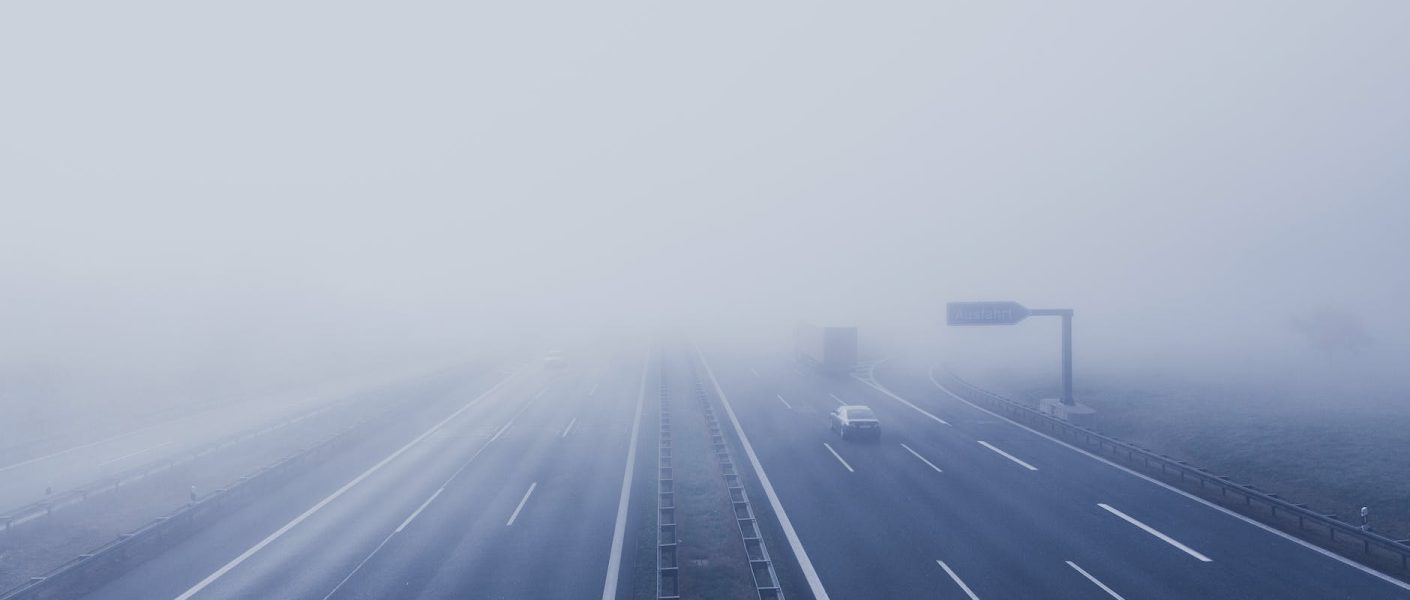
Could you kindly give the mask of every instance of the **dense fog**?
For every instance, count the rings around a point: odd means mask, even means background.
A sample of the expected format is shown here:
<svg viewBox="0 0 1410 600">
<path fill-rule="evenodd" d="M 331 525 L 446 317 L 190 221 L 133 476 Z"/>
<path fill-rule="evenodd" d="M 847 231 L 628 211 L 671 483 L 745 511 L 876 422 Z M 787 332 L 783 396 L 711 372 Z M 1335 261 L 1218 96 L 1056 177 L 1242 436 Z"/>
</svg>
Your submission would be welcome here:
<svg viewBox="0 0 1410 600">
<path fill-rule="evenodd" d="M 1410 346 L 1410 270 L 1406 270 L 1410 139 L 1410 6 L 1394 2 L 1093 3 L 1084 7 L 961 3 L 610 4 L 316 3 L 40 2 L 0 6 L 0 405 L 13 410 L 78 402 L 119 408 L 231 398 L 589 340 L 682 331 L 780 353 L 795 320 L 861 325 L 870 355 L 937 351 L 975 361 L 1055 361 L 1056 324 L 1034 319 L 1015 328 L 946 329 L 947 300 L 1017 300 L 1031 307 L 1075 309 L 1079 369 L 1191 369 L 1402 387 Z"/>
</svg>

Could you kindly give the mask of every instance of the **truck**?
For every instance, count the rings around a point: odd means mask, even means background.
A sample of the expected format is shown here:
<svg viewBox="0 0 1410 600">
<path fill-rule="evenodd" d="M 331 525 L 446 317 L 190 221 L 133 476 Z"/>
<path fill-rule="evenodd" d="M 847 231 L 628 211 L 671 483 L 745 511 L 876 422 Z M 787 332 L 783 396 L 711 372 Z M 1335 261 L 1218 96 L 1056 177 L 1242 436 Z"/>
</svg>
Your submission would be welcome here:
<svg viewBox="0 0 1410 600">
<path fill-rule="evenodd" d="M 858 332 L 856 327 L 821 327 L 806 323 L 799 323 L 795 330 L 795 353 L 799 362 L 821 371 L 831 373 L 848 373 L 858 361 Z"/>
</svg>

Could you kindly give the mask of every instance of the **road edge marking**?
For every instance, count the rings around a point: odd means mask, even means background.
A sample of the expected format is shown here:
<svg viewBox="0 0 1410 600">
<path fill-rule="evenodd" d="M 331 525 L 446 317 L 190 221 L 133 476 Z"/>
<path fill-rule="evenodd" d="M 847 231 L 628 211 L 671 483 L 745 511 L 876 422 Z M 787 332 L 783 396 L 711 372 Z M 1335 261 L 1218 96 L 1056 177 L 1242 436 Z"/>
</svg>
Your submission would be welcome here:
<svg viewBox="0 0 1410 600">
<path fill-rule="evenodd" d="M 601 600 L 615 600 L 618 584 L 627 518 L 636 459 L 640 421 L 645 397 L 647 377 L 650 365 L 650 352 L 648 352 L 643 364 L 639 390 L 624 472 L 606 576 Z"/>
<path fill-rule="evenodd" d="M 728 399 L 715 376 L 711 367 L 703 353 L 697 346 L 695 350 L 718 396 L 763 489 L 778 520 L 798 564 L 816 600 L 829 600 L 829 597 L 791 522 L 746 435 Z"/>
</svg>

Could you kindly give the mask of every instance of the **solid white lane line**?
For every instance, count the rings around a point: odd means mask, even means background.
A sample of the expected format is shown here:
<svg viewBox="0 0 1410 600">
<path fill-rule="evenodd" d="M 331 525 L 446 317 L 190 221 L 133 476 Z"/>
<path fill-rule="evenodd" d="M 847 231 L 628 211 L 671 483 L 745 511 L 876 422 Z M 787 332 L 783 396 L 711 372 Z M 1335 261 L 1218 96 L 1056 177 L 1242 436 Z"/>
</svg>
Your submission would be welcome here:
<svg viewBox="0 0 1410 600">
<path fill-rule="evenodd" d="M 752 367 L 750 367 L 749 370 L 755 377 L 759 377 L 759 373 Z"/>
<path fill-rule="evenodd" d="M 804 576 L 808 583 L 815 600 L 829 600 L 829 597 L 795 530 L 741 425 L 727 396 L 723 391 L 708 361 L 697 346 L 696 352 L 724 408 L 766 495 Z"/>
<path fill-rule="evenodd" d="M 840 399 L 837 395 L 829 393 L 829 397 L 830 395 L 834 400 L 838 402 L 839 405 L 845 406 L 846 402 Z"/>
<path fill-rule="evenodd" d="M 955 393 L 940 383 L 935 376 L 935 366 L 929 368 L 929 378 L 936 387 L 952 397 L 976 409 L 1087 457 L 1150 483 L 1269 533 L 1390 584 L 1405 590 L 1410 590 L 1410 584 L 1395 578 L 1301 539 L 1292 536 L 1265 524 L 1155 479 L 1044 433 L 1036 430 L 971 402 Z"/>
<path fill-rule="evenodd" d="M 99 463 L 99 467 L 123 460 L 135 456 L 166 446 L 170 445 L 175 442 L 167 442 L 153 446 L 127 454 L 111 459 Z"/>
<path fill-rule="evenodd" d="M 949 576 L 966 594 L 971 600 L 979 600 L 978 596 L 970 589 L 944 561 L 936 559 L 936 561 Z"/>
<path fill-rule="evenodd" d="M 824 442 L 823 444 L 830 453 L 850 472 L 855 472 L 854 470 L 828 443 Z"/>
<path fill-rule="evenodd" d="M 784 405 L 790 409 L 794 408 L 780 395 L 777 395 L 777 397 Z"/>
<path fill-rule="evenodd" d="M 431 502 L 443 492 L 445 488 L 443 487 L 438 489 L 421 505 L 412 513 L 395 529 L 393 533 L 399 533 L 405 529 Z"/>
<path fill-rule="evenodd" d="M 552 386 L 546 386 L 533 396 L 533 399 L 537 399 L 544 395 L 550 388 Z"/>
<path fill-rule="evenodd" d="M 464 405 L 391 454 L 386 457 L 304 512 L 178 596 L 175 600 L 187 600 L 207 587 L 234 568 L 335 500 L 387 464 L 437 431 L 504 384 L 510 377 L 506 377 L 487 390 Z"/>
<path fill-rule="evenodd" d="M 856 375 L 852 375 L 855 379 L 889 397 L 898 401 L 929 418 L 941 424 L 949 426 L 951 424 L 945 420 L 925 410 L 905 399 L 895 394 L 888 389 L 873 380 L 865 379 Z"/>
<path fill-rule="evenodd" d="M 576 422 L 576 417 L 574 417 L 563 431 L 560 437 L 566 438 L 566 436 L 570 433 Z"/>
<path fill-rule="evenodd" d="M 1134 518 L 1104 503 L 1099 503 L 1098 506 L 1119 517 L 1149 534 L 1179 549 L 1200 561 L 1205 562 L 1213 562 L 1211 559 L 1176 540 L 1162 533 Z"/>
<path fill-rule="evenodd" d="M 643 408 L 650 357 L 649 352 L 643 364 L 638 397 L 635 410 L 625 468 L 619 496 L 619 502 L 604 586 L 601 600 L 615 600 L 624 544 L 625 530 L 634 470 L 640 419 Z"/>
<path fill-rule="evenodd" d="M 1017 458 L 1010 454 L 992 445 L 985 441 L 980 440 L 978 443 L 983 446 L 1004 457 L 1032 471 L 1037 471 L 1038 468 Z"/>
<path fill-rule="evenodd" d="M 527 501 L 535 489 L 538 482 L 533 482 L 506 523 L 506 526 L 512 526 L 515 521 L 524 507 Z"/>
<path fill-rule="evenodd" d="M 1099 580 L 1070 560 L 1065 563 L 1085 577 L 1116 600 L 1126 600 Z"/>
<path fill-rule="evenodd" d="M 899 445 L 902 447 L 915 457 L 923 462 L 938 473 L 943 472 L 940 468 L 905 444 L 903 443 Z"/>
<path fill-rule="evenodd" d="M 588 393 L 588 396 L 595 396 L 596 393 L 600 384 L 601 383 L 595 383 Z"/>
</svg>

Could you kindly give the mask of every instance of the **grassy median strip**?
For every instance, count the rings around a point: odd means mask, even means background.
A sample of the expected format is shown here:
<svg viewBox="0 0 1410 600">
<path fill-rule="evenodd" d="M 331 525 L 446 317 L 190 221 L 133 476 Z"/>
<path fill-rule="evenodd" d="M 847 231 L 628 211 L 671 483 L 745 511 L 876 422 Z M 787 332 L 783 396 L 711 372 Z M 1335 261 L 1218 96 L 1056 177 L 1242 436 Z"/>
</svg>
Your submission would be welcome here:
<svg viewBox="0 0 1410 600">
<path fill-rule="evenodd" d="M 676 497 L 679 528 L 682 596 L 693 598 L 743 598 L 758 597 L 749 563 L 742 545 L 732 501 L 721 479 L 719 463 L 715 460 L 705 416 L 690 394 L 694 384 L 688 374 L 686 352 L 675 352 L 667 364 L 671 390 L 677 397 L 674 404 Z"/>
</svg>

